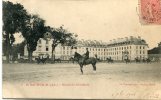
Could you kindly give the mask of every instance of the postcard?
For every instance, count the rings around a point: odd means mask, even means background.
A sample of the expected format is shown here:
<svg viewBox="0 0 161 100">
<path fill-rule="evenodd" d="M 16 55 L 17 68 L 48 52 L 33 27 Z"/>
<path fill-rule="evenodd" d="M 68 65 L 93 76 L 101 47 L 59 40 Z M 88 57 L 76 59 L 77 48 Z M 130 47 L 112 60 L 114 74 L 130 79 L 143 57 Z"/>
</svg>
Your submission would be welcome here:
<svg viewBox="0 0 161 100">
<path fill-rule="evenodd" d="M 2 83 L 2 88 L 3 98 L 48 99 L 137 99 L 161 99 L 161 20 L 161 0 L 3 0 L 2 15 L 3 16 L 2 23 Z"/>
</svg>

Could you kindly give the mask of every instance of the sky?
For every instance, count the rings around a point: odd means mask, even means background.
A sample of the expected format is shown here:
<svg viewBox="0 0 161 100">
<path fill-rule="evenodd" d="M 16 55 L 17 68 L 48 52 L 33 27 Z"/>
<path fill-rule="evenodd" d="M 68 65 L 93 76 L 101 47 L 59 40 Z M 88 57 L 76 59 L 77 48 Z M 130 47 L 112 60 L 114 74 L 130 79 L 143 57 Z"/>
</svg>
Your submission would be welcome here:
<svg viewBox="0 0 161 100">
<path fill-rule="evenodd" d="M 15 3 L 21 3 L 26 8 L 28 12 L 33 14 L 37 14 L 46 21 L 46 25 L 48 25 L 52 27 L 59 27 L 64 24 L 64 28 L 71 32 L 78 34 L 79 39 L 83 39 L 88 40 L 86 39 L 97 40 L 102 40 L 103 42 L 107 42 L 110 40 L 114 39 L 127 37 L 132 36 L 136 36 L 134 37 L 142 36 L 140 37 L 146 40 L 146 41 L 149 45 L 149 49 L 150 49 L 157 46 L 160 41 L 161 43 L 161 25 L 142 25 L 139 20 L 139 14 L 140 9 L 139 5 L 138 0 L 9 0 Z M 15 42 L 19 42 L 22 40 L 19 36 L 19 34 L 15 34 L 18 41 Z"/>
</svg>

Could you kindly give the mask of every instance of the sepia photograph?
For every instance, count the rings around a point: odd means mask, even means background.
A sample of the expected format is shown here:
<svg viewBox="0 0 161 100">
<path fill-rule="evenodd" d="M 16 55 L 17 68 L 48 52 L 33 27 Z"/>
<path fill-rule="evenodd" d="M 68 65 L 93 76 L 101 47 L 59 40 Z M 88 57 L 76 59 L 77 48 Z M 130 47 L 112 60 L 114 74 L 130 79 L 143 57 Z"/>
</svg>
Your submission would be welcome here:
<svg viewBox="0 0 161 100">
<path fill-rule="evenodd" d="M 2 3 L 2 98 L 5 99 L 9 98 L 18 99 L 129 99 L 138 100 L 142 99 L 146 100 L 150 100 L 154 99 L 159 100 L 161 99 L 161 24 L 161 0 L 3 0 Z"/>
</svg>

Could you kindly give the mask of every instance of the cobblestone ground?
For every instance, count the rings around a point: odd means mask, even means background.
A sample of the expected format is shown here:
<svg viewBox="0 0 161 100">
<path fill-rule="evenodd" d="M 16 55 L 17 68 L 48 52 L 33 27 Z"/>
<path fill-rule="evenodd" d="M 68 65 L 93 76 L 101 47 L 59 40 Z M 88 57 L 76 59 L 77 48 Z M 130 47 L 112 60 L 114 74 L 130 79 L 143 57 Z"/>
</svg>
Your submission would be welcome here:
<svg viewBox="0 0 161 100">
<path fill-rule="evenodd" d="M 82 75 L 78 64 L 65 63 L 57 64 L 59 63 L 55 64 L 3 64 L 3 86 L 4 94 L 7 98 L 9 96 L 14 97 L 13 95 L 5 94 L 7 89 L 11 88 L 14 90 L 16 85 L 17 86 L 24 91 L 30 95 L 24 94 L 28 97 L 33 97 L 38 98 L 36 97 L 53 98 L 61 98 L 63 93 L 63 98 L 83 98 L 81 97 L 88 98 L 119 98 L 150 99 L 161 99 L 161 85 L 160 87 L 161 79 L 161 63 L 144 64 L 140 64 L 132 63 L 133 64 L 117 63 L 112 64 L 104 63 L 97 63 L 97 73 L 93 73 L 93 70 L 91 65 L 84 66 L 83 71 L 84 69 L 84 74 Z M 34 93 L 30 94 L 31 90 L 36 92 L 45 91 L 44 96 L 35 94 Z M 22 94 L 20 95 L 15 95 L 18 97 L 25 97 Z M 54 91 L 57 88 L 59 92 Z M 41 90 L 40 88 L 41 85 Z"/>
</svg>

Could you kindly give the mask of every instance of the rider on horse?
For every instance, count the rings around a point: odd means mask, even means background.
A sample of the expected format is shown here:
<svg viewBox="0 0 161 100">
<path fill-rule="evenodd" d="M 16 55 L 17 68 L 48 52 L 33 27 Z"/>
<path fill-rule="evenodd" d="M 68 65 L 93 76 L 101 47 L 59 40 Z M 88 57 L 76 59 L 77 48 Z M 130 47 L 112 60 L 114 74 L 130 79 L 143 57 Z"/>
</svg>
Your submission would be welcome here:
<svg viewBox="0 0 161 100">
<path fill-rule="evenodd" d="M 83 63 L 85 63 L 85 60 L 89 59 L 89 52 L 87 47 L 86 49 L 86 53 L 84 54 L 84 58 Z"/>
</svg>

